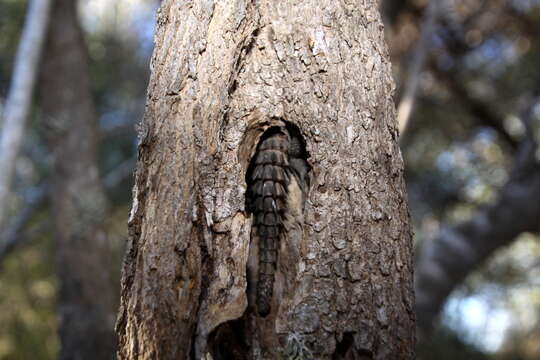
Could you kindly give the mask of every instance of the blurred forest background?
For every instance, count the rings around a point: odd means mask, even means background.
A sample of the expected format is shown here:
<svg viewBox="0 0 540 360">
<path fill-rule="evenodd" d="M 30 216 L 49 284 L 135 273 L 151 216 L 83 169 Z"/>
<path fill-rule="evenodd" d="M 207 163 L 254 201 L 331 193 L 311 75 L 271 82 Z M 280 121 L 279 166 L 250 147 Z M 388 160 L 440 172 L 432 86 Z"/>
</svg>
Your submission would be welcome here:
<svg viewBox="0 0 540 360">
<path fill-rule="evenodd" d="M 381 0 L 381 7 L 396 83 L 396 98 L 416 250 L 416 282 L 419 334 L 418 357 L 422 359 L 539 359 L 540 353 L 540 147 L 540 0 L 407 0 L 401 1 Z M 142 119 L 149 75 L 154 23 L 159 0 L 88 0 L 79 3 L 77 19 L 73 0 L 57 0 L 53 7 L 31 108 L 18 157 L 0 231 L 0 359 L 54 359 L 70 351 L 60 347 L 60 337 L 95 330 L 110 341 L 120 289 L 119 283 L 137 147 L 136 124 Z M 27 14 L 27 0 L 0 0 L 0 113 L 7 99 L 15 63 L 15 56 Z M 104 306 L 97 313 L 89 308 L 92 301 Z M 86 289 L 86 279 L 96 287 Z"/>
</svg>

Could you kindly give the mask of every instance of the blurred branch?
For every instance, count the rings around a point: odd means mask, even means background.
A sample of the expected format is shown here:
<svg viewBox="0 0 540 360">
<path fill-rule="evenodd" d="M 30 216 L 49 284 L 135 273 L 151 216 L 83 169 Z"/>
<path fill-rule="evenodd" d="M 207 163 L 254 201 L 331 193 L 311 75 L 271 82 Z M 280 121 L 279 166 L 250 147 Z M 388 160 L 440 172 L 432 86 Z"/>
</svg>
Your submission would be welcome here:
<svg viewBox="0 0 540 360">
<path fill-rule="evenodd" d="M 512 15 L 514 18 L 514 23 L 523 31 L 532 38 L 536 38 L 540 37 L 540 26 L 536 21 L 532 20 L 528 17 L 526 13 L 521 13 L 517 11 L 515 7 L 510 4 L 512 3 L 506 3 L 505 6 L 504 11 L 508 14 Z"/>
<path fill-rule="evenodd" d="M 31 100 L 35 83 L 49 17 L 51 4 L 51 0 L 32 0 L 29 4 L 27 17 L 17 52 L 15 61 L 13 77 L 4 108 L 2 129 L 0 141 L 0 229 L 4 221 L 11 181 L 15 168 L 15 163 L 23 138 L 25 124 L 31 105 Z"/>
<path fill-rule="evenodd" d="M 385 24 L 389 24 L 393 27 L 397 21 L 399 15 L 405 13 L 413 14 L 415 18 L 419 18 L 422 16 L 423 10 L 419 5 L 414 2 L 410 1 L 381 1 L 381 15 L 383 16 L 383 20 Z"/>
<path fill-rule="evenodd" d="M 425 15 L 421 29 L 421 33 L 416 47 L 413 54 L 409 68 L 408 80 L 405 86 L 404 94 L 397 108 L 397 119 L 400 133 L 403 134 L 405 131 L 414 106 L 421 73 L 423 69 L 427 53 L 430 47 L 430 40 L 433 35 L 440 5 L 440 0 L 432 0 L 428 6 Z"/>
<path fill-rule="evenodd" d="M 484 101 L 475 97 L 467 91 L 466 83 L 460 77 L 456 66 L 453 71 L 442 71 L 434 59 L 429 59 L 429 68 L 440 81 L 444 83 L 450 92 L 475 119 L 494 129 L 509 146 L 512 150 L 516 150 L 519 144 L 504 128 L 504 118 L 494 110 L 494 106 L 492 102 Z M 485 13 L 490 3 L 489 1 L 483 0 L 479 6 L 477 11 L 468 16 L 459 27 L 442 14 L 442 10 L 439 10 L 439 15 L 438 20 L 445 29 L 444 46 L 449 53 L 455 58 L 462 58 L 468 53 L 476 49 L 481 44 L 478 44 L 473 47 L 466 42 L 464 36 L 466 32 L 463 28 L 483 26 L 476 24 L 481 14 Z"/>
<path fill-rule="evenodd" d="M 493 109 L 493 103 L 483 101 L 471 95 L 465 87 L 463 82 L 454 74 L 450 74 L 440 70 L 433 64 L 432 68 L 436 76 L 445 83 L 447 87 L 450 91 L 461 104 L 474 118 L 490 127 L 494 129 L 509 146 L 512 150 L 516 150 L 518 146 L 518 142 L 507 132 L 503 125 L 504 121 L 503 117 L 496 113 Z"/>
<path fill-rule="evenodd" d="M 430 67 L 436 77 L 444 83 L 448 89 L 468 112 L 476 119 L 481 122 L 494 129 L 499 135 L 509 146 L 513 150 L 517 150 L 519 143 L 504 129 L 504 118 L 494 110 L 494 104 L 477 98 L 470 94 L 465 85 L 465 81 L 459 77 L 459 71 L 448 72 L 441 70 L 437 65 L 433 58 L 430 62 Z M 445 24 L 446 35 L 444 45 L 448 52 L 454 57 L 461 58 L 478 47 L 479 43 L 475 47 L 471 47 L 465 40 L 464 36 L 465 30 L 456 29 L 452 24 L 448 23 L 448 19 L 442 19 L 441 22 Z M 466 28 L 473 26 L 482 13 L 486 13 L 489 2 L 483 1 L 476 12 L 466 18 L 462 25 Z"/>
<path fill-rule="evenodd" d="M 36 190 L 33 197 L 27 201 L 26 205 L 19 214 L 6 229 L 2 238 L 5 240 L 0 243 L 0 265 L 2 264 L 4 259 L 18 247 L 28 243 L 30 239 L 35 238 L 28 233 L 34 233 L 34 231 L 23 231 L 28 225 L 34 216 L 46 205 L 47 197 L 47 185 L 41 185 Z M 36 227 L 43 230 L 46 226 L 46 221 L 43 221 Z"/>
<path fill-rule="evenodd" d="M 111 171 L 103 178 L 103 183 L 107 191 L 109 191 L 120 185 L 123 181 L 127 179 L 133 175 L 136 164 L 136 158 L 130 158 L 117 166 Z"/>
<path fill-rule="evenodd" d="M 423 330 L 429 330 L 450 292 L 475 268 L 486 260 L 496 250 L 511 243 L 522 232 L 540 232 L 540 203 L 536 200 L 540 198 L 540 164 L 536 158 L 537 144 L 531 131 L 519 147 L 509 179 L 501 190 L 497 201 L 486 209 L 480 211 L 470 220 L 457 226 L 443 228 L 434 240 L 425 242 L 420 250 L 415 273 L 416 307 L 418 326 Z M 532 108 L 527 111 L 526 118 L 532 118 Z"/>
<path fill-rule="evenodd" d="M 37 235 L 41 234 L 47 229 L 49 220 L 45 219 L 41 221 L 30 229 L 27 229 L 29 224 L 36 214 L 43 210 L 47 204 L 48 196 L 48 186 L 45 184 L 38 187 L 25 206 L 2 234 L 0 245 L 0 267 L 8 255 L 18 248 L 32 241 Z M 107 191 L 113 190 L 125 180 L 132 176 L 136 162 L 136 158 L 131 158 L 120 164 L 103 178 L 103 183 Z"/>
</svg>

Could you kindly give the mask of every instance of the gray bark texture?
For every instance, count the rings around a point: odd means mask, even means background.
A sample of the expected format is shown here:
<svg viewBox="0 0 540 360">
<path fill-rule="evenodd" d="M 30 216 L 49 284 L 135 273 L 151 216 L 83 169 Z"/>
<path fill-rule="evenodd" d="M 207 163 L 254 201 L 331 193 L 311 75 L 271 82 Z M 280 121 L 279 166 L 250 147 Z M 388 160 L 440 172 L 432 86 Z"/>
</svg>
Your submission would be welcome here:
<svg viewBox="0 0 540 360">
<path fill-rule="evenodd" d="M 77 0 L 55 0 L 52 11 L 52 18 L 45 50 L 45 59 L 42 70 L 41 89 L 42 104 L 49 145 L 54 158 L 54 171 L 52 175 L 50 193 L 54 214 L 57 266 L 60 288 L 58 307 L 60 321 L 59 328 L 61 344 L 60 359 L 110 359 L 114 357 L 115 349 L 114 323 L 115 289 L 112 277 L 111 250 L 107 235 L 103 228 L 107 217 L 107 201 L 99 174 L 97 163 L 97 120 L 90 90 L 88 62 L 88 57 L 77 17 Z"/>
<path fill-rule="evenodd" d="M 377 0 L 361 2 L 320 0 L 290 1 L 171 1 L 163 1 L 159 14 L 146 113 L 140 128 L 139 155 L 133 205 L 129 222 L 129 241 L 123 271 L 121 307 L 116 325 L 120 343 L 119 358 L 127 359 L 413 359 L 414 324 L 412 276 L 412 247 L 393 99 L 393 83 Z M 296 125 L 306 143 L 312 178 L 300 222 L 286 230 L 279 242 L 270 312 L 265 317 L 256 312 L 257 242 L 251 230 L 253 220 L 245 205 L 246 172 L 264 131 L 285 124 Z"/>
</svg>

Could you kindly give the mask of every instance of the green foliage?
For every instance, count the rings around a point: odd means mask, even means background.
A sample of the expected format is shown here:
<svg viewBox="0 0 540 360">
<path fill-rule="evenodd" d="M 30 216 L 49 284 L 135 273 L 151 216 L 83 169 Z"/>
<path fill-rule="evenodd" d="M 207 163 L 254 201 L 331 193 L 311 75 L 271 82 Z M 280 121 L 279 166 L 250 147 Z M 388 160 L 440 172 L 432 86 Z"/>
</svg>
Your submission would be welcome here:
<svg viewBox="0 0 540 360">
<path fill-rule="evenodd" d="M 16 0 L 0 0 L 0 86 L 0 98 L 4 98 L 10 81 L 15 52 L 19 39 L 24 21 L 26 6 L 26 1 Z"/>
<path fill-rule="evenodd" d="M 6 259 L 0 273 L 0 359 L 21 360 L 44 360 L 53 359 L 57 357 L 59 347 L 57 334 L 56 299 L 58 286 L 54 272 L 54 260 L 51 236 L 41 235 L 33 245 L 20 250 Z"/>
</svg>

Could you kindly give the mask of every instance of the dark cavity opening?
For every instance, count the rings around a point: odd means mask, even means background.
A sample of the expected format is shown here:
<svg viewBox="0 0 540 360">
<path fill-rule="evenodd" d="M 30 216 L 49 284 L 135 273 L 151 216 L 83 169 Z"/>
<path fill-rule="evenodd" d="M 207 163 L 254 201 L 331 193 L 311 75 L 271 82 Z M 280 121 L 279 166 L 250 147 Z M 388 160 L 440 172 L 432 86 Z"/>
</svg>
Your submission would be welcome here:
<svg viewBox="0 0 540 360">
<path fill-rule="evenodd" d="M 301 157 L 307 160 L 310 156 L 307 150 L 307 144 L 298 126 L 292 123 L 287 121 L 283 121 L 285 124 L 285 128 L 291 137 L 299 140 L 300 144 Z M 273 126 L 266 130 L 260 138 L 254 155 L 258 153 L 260 145 L 262 141 L 275 134 L 281 131 L 281 128 L 277 126 Z M 250 185 L 250 181 L 255 165 L 253 159 L 250 159 L 250 163 L 248 167 L 246 172 L 245 179 L 246 184 Z M 246 209 L 250 212 L 250 208 L 246 197 Z"/>
<path fill-rule="evenodd" d="M 346 359 L 347 354 L 351 348 L 354 342 L 354 333 L 352 332 L 345 332 L 341 341 L 339 341 L 336 345 L 336 349 L 333 355 L 332 359 L 335 360 Z"/>
<path fill-rule="evenodd" d="M 209 347 L 214 360 L 227 360 L 231 359 L 240 360 L 248 360 L 249 347 L 246 342 L 245 325 L 244 318 L 240 319 L 226 322 L 218 326 L 209 336 Z"/>
</svg>

